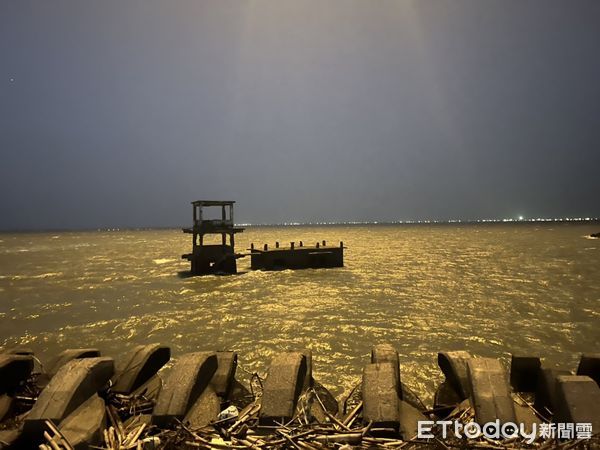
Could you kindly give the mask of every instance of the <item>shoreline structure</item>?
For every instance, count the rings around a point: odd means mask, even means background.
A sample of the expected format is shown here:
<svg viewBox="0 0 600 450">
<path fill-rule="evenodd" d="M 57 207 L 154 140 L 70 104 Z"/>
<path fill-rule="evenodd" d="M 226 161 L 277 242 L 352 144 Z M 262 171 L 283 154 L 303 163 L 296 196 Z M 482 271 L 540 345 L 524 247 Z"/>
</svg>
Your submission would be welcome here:
<svg viewBox="0 0 600 450">
<path fill-rule="evenodd" d="M 252 242 L 249 249 L 250 253 L 236 253 L 235 248 L 235 235 L 243 232 L 245 228 L 235 225 L 233 218 L 235 201 L 196 200 L 192 202 L 193 216 L 193 225 L 187 228 L 183 228 L 183 232 L 192 235 L 192 252 L 182 255 L 182 259 L 188 260 L 191 264 L 190 275 L 227 274 L 237 274 L 237 259 L 250 256 L 251 264 L 251 270 L 271 270 L 343 267 L 343 242 L 337 247 L 327 247 L 325 239 L 314 246 L 304 246 L 303 241 L 299 241 L 297 248 L 294 241 L 290 242 L 290 247 L 281 247 L 277 241 L 274 249 L 265 244 L 262 248 L 256 248 Z M 219 218 L 207 218 L 205 212 L 207 207 L 219 208 L 221 213 Z M 216 235 L 221 237 L 220 243 L 208 243 L 206 237 Z"/>
<path fill-rule="evenodd" d="M 43 365 L 27 348 L 4 349 L 0 354 L 0 448 L 83 449 L 190 449 L 201 448 L 266 449 L 285 448 L 306 450 L 329 448 L 441 448 L 457 447 L 466 448 L 573 448 L 600 444 L 597 433 L 600 428 L 600 354 L 583 354 L 575 371 L 545 368 L 539 357 L 512 355 L 509 371 L 496 358 L 477 358 L 464 351 L 440 352 L 437 356 L 438 366 L 446 378 L 437 388 L 433 406 L 426 406 L 404 385 L 397 351 L 389 344 L 375 345 L 354 388 L 337 399 L 313 377 L 312 351 L 304 350 L 275 354 L 266 377 L 238 371 L 238 354 L 230 351 L 198 352 L 179 355 L 170 368 L 161 371 L 171 360 L 170 348 L 161 344 L 139 345 L 116 358 L 103 357 L 98 349 L 67 349 Z M 486 437 L 442 437 L 440 428 L 432 425 L 442 420 L 463 426 L 469 423 L 523 424 L 530 437 L 491 440 Z M 578 428 L 570 435 L 544 436 L 538 432 L 551 424 L 574 423 Z M 424 424 L 433 437 L 425 438 L 419 435 L 419 421 Z"/>
</svg>

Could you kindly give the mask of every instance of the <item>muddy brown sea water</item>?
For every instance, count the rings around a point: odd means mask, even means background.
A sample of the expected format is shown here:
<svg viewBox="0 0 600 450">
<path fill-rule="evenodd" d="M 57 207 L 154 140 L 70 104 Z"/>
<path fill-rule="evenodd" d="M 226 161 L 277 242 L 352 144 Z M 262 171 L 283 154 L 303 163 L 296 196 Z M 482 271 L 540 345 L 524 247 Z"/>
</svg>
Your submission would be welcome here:
<svg viewBox="0 0 600 450">
<path fill-rule="evenodd" d="M 281 227 L 251 227 L 237 237 L 238 252 L 254 244 L 297 241 L 313 243 L 324 239 L 336 246 L 341 239 L 347 247 L 344 268 L 270 272 L 250 271 L 248 258 L 238 260 L 239 276 L 182 277 L 189 265 L 179 257 L 190 250 L 191 239 L 177 230 L 114 231 L 0 234 L 0 347 L 23 345 L 33 348 L 43 361 L 68 347 L 99 347 L 106 355 L 117 355 L 135 344 L 159 342 L 171 345 L 175 356 L 189 351 L 228 349 L 238 350 L 242 368 L 265 373 L 269 360 L 277 351 L 309 348 L 313 350 L 315 376 L 337 396 L 358 382 L 373 343 L 390 342 L 400 351 L 403 381 L 429 403 L 441 376 L 435 361 L 437 351 L 465 349 L 476 355 L 507 359 L 512 351 L 544 355 L 546 365 L 573 368 L 581 351 L 600 351 L 600 241 L 584 237 L 600 230 L 599 224 L 550 224 Z"/>
</svg>

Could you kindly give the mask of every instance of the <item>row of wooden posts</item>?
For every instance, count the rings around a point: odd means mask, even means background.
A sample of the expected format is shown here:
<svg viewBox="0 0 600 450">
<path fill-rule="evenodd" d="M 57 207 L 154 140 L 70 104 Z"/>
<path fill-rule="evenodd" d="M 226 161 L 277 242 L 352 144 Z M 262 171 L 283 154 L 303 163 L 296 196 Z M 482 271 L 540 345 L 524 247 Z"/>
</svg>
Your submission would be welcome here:
<svg viewBox="0 0 600 450">
<path fill-rule="evenodd" d="M 316 248 L 320 248 L 321 246 L 326 247 L 326 240 L 322 240 L 324 241 L 318 242 L 315 245 Z M 291 241 L 290 244 L 290 249 L 294 250 L 295 246 L 295 241 Z M 269 247 L 268 248 L 268 244 L 264 244 L 263 249 L 264 251 L 268 251 Z M 280 248 L 280 244 L 277 240 L 275 243 L 275 248 Z M 253 250 L 255 249 L 254 243 L 250 243 L 250 249 Z M 299 241 L 299 247 L 304 247 L 304 245 L 303 241 Z M 343 241 L 340 241 L 340 245 L 339 243 L 340 248 L 344 248 Z"/>
</svg>

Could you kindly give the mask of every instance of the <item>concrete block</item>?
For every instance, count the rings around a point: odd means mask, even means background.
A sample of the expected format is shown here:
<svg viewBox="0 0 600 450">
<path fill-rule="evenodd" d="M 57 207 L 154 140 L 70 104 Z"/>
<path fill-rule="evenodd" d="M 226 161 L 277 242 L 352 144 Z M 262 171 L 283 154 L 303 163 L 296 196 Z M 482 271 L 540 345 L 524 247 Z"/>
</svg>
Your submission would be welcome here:
<svg viewBox="0 0 600 450">
<path fill-rule="evenodd" d="M 568 375 L 556 377 L 556 402 L 553 420 L 556 423 L 591 423 L 593 431 L 600 430 L 600 388 L 594 380 L 587 376 Z"/>
<path fill-rule="evenodd" d="M 514 353 L 511 357 L 510 383 L 514 390 L 518 392 L 535 392 L 538 378 L 538 373 L 541 367 L 541 362 L 539 357 L 533 356 L 528 356 L 514 355 Z"/>
<path fill-rule="evenodd" d="M 197 399 L 189 410 L 184 419 L 184 423 L 189 423 L 189 425 L 192 429 L 196 429 L 204 427 L 208 425 L 213 421 L 216 420 L 220 410 L 221 401 L 212 386 L 208 386 Z"/>
<path fill-rule="evenodd" d="M 534 425 L 538 431 L 541 421 L 532 410 L 529 406 L 514 403 L 513 405 L 515 410 L 516 424 L 522 424 L 527 433 L 531 433 L 533 430 Z"/>
<path fill-rule="evenodd" d="M 231 389 L 236 372 L 238 355 L 234 352 L 217 352 L 216 354 L 218 363 L 218 367 L 211 381 L 211 384 L 216 394 L 226 399 Z"/>
<path fill-rule="evenodd" d="M 380 428 L 391 429 L 395 432 L 399 431 L 400 423 L 400 400 L 398 396 L 397 376 L 396 369 L 393 363 L 384 362 L 386 363 L 369 364 L 364 367 L 362 382 L 363 418 L 365 422 L 373 422 L 372 427 L 373 433 L 377 434 L 374 429 Z"/>
<path fill-rule="evenodd" d="M 399 416 L 401 436 L 403 440 L 407 441 L 418 435 L 418 421 L 429 420 L 429 418 L 425 416 L 417 409 L 415 407 L 404 401 L 400 401 L 399 408 Z"/>
<path fill-rule="evenodd" d="M 314 381 L 313 388 L 316 394 L 322 402 L 316 400 L 308 402 L 309 407 L 308 412 L 309 417 L 313 418 L 317 421 L 321 423 L 328 420 L 326 412 L 334 416 L 338 415 L 339 407 L 338 402 L 328 389 L 316 381 Z"/>
<path fill-rule="evenodd" d="M 535 393 L 534 408 L 543 414 L 547 408 L 550 412 L 554 411 L 556 400 L 556 377 L 564 375 L 571 375 L 570 371 L 555 369 L 541 368 L 538 374 L 538 379 Z"/>
<path fill-rule="evenodd" d="M 423 403 L 416 393 L 411 390 L 406 384 L 401 384 L 401 389 L 402 393 L 401 400 L 405 401 L 413 406 L 419 410 L 423 410 L 428 409 Z"/>
<path fill-rule="evenodd" d="M 241 410 L 242 409 L 252 402 L 252 395 L 250 391 L 242 384 L 238 380 L 234 379 L 230 392 L 227 398 L 229 402 L 237 407 Z"/>
<path fill-rule="evenodd" d="M 73 359 L 92 358 L 100 357 L 101 353 L 98 349 L 90 348 L 81 348 L 77 349 L 68 349 L 61 352 L 45 366 L 45 371 L 49 378 L 53 377 L 59 369 Z"/>
<path fill-rule="evenodd" d="M 480 425 L 498 420 L 502 423 L 511 422 L 515 422 L 515 414 L 507 375 L 499 360 L 491 358 L 474 358 L 469 360 L 467 364 L 472 404 L 474 408 L 476 420 Z"/>
<path fill-rule="evenodd" d="M 0 353 L 5 354 L 19 355 L 26 356 L 32 356 L 34 355 L 34 351 L 30 348 L 26 347 L 16 346 L 17 347 L 12 347 L 4 350 L 0 352 Z"/>
<path fill-rule="evenodd" d="M 444 374 L 451 387 L 455 390 L 461 401 L 465 399 L 470 395 L 467 371 L 467 363 L 472 357 L 468 352 L 464 351 L 438 352 L 438 365 Z"/>
<path fill-rule="evenodd" d="M 13 397 L 10 396 L 5 394 L 1 394 L 0 397 L 0 422 L 2 422 L 7 415 L 11 412 L 13 404 Z"/>
<path fill-rule="evenodd" d="M 19 384 L 27 379 L 33 370 L 34 364 L 33 357 L 29 355 L 3 354 L 0 357 L 0 394 L 11 391 L 16 388 Z"/>
<path fill-rule="evenodd" d="M 461 399 L 454 389 L 446 379 L 445 381 L 440 384 L 435 393 L 434 400 L 434 408 L 437 416 L 443 418 L 450 414 L 459 403 L 461 403 Z"/>
<path fill-rule="evenodd" d="M 0 430 L 0 450 L 17 449 L 21 448 L 24 446 L 19 444 L 23 443 L 22 442 L 21 438 L 21 429 L 6 429 L 4 430 Z"/>
<path fill-rule="evenodd" d="M 319 382 L 315 381 L 313 385 L 313 388 L 315 392 L 319 397 L 325 408 L 330 414 L 336 416 L 339 411 L 339 406 L 338 402 L 331 392 L 321 384 Z"/>
<path fill-rule="evenodd" d="M 401 400 L 403 397 L 401 381 L 400 365 L 398 352 L 396 350 L 391 344 L 384 343 L 373 346 L 371 354 L 371 362 L 372 364 L 388 362 L 393 364 L 396 369 L 397 379 L 398 395 Z"/>
<path fill-rule="evenodd" d="M 591 377 L 600 387 L 600 354 L 582 354 L 578 367 L 577 371 L 577 375 L 583 375 Z"/>
<path fill-rule="evenodd" d="M 314 383 L 312 372 L 313 365 L 312 360 L 312 351 L 309 349 L 305 349 L 300 352 L 304 355 L 306 362 L 306 373 L 304 381 L 303 390 L 313 387 Z"/>
<path fill-rule="evenodd" d="M 75 450 L 88 450 L 93 446 L 97 446 L 103 441 L 103 432 L 106 426 L 106 406 L 104 400 L 96 394 L 94 394 L 64 419 L 59 428 L 67 440 Z"/>
<path fill-rule="evenodd" d="M 159 375 L 155 375 L 152 377 L 142 385 L 133 391 L 131 395 L 136 396 L 140 396 L 142 395 L 149 399 L 153 399 L 156 400 L 162 388 L 163 382 Z"/>
<path fill-rule="evenodd" d="M 159 371 L 170 359 L 171 353 L 169 347 L 158 344 L 152 344 L 137 346 L 131 351 L 122 360 L 118 361 L 113 379 L 112 391 L 129 394 L 147 381 Z"/>
<path fill-rule="evenodd" d="M 52 420 L 57 426 L 71 413 L 87 400 L 106 386 L 114 372 L 114 359 L 106 357 L 94 358 L 74 359 L 60 369 L 40 394 L 25 421 L 23 432 L 31 439 L 37 439 L 44 432 L 46 420 Z"/>
<path fill-rule="evenodd" d="M 213 352 L 198 352 L 185 354 L 178 359 L 166 377 L 161 391 L 158 397 L 153 413 L 153 423 L 160 427 L 169 427 L 175 419 L 182 420 L 188 411 L 208 385 L 217 369 L 217 355 Z"/>
<path fill-rule="evenodd" d="M 287 353 L 280 353 L 274 357 L 269 368 L 267 377 L 264 383 L 263 395 L 261 401 L 261 409 L 259 413 L 259 423 L 262 425 L 274 425 L 276 422 L 285 423 L 293 417 L 298 399 L 304 386 L 307 372 L 307 364 L 305 355 L 298 352 L 291 352 Z"/>
</svg>

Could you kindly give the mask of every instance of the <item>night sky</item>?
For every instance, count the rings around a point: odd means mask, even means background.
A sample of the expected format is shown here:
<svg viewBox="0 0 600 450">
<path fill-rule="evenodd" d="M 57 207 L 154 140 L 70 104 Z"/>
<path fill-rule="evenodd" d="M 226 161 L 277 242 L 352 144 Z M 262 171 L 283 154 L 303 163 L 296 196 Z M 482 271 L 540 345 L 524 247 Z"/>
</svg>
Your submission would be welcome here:
<svg viewBox="0 0 600 450">
<path fill-rule="evenodd" d="M 600 216 L 600 0 L 413 0 L 289 0 L 236 1 L 224 0 L 52 0 L 0 0 L 0 229 L 28 229 L 175 226 L 191 223 L 191 200 L 202 199 L 237 200 L 236 221 L 256 223 L 476 218 Z"/>
</svg>

